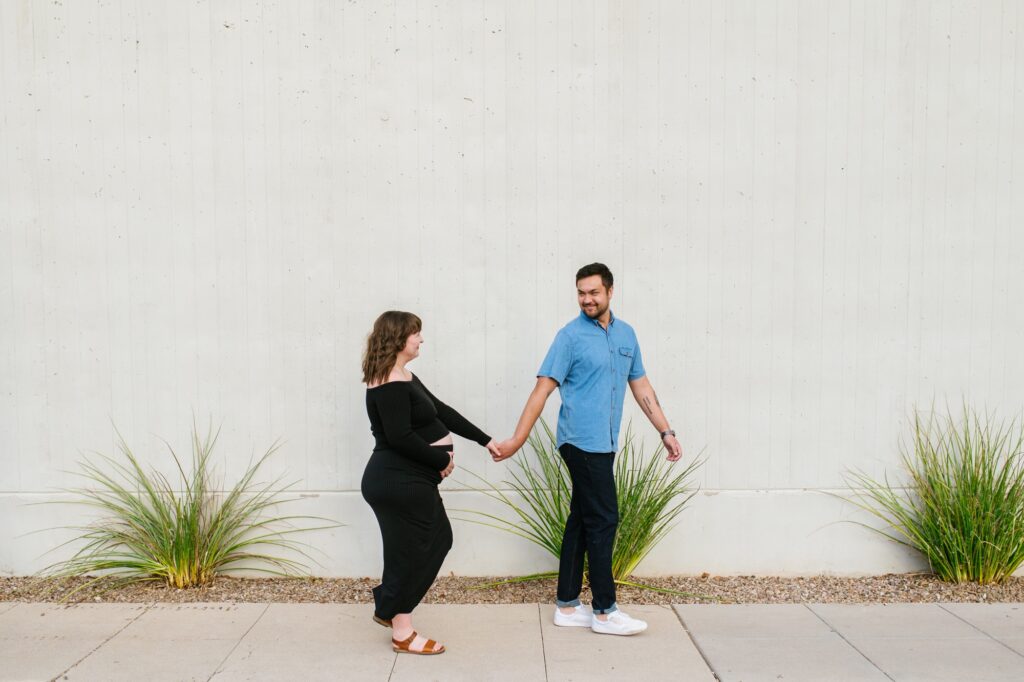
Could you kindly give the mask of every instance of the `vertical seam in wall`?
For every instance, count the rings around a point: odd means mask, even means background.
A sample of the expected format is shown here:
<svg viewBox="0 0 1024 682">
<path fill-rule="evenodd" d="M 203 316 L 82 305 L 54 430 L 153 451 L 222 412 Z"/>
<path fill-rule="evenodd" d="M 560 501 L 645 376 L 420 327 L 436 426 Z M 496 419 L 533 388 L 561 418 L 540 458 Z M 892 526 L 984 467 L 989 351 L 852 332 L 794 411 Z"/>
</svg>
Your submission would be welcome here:
<svg viewBox="0 0 1024 682">
<path fill-rule="evenodd" d="M 1016 116 L 1012 116 L 1010 127 L 1010 160 L 1008 178 L 1008 194 L 1011 203 L 1010 214 L 1012 215 L 1015 194 L 1014 189 L 1014 172 L 1016 157 L 1016 151 L 1012 143 L 1016 132 Z M 1013 46 L 1013 90 L 1014 95 L 1011 99 L 1011 109 L 1016 104 L 1017 64 L 1017 41 L 1014 41 Z M 1007 233 L 1009 244 L 1005 251 L 1013 254 L 1013 243 L 1012 238 L 1014 230 L 1008 228 Z M 1003 372 L 1002 395 L 1006 396 L 1006 387 L 1009 380 L 1010 372 Z M 1003 358 L 1010 339 L 1010 334 L 1004 334 L 1003 339 Z M 1019 14 L 1015 17 L 1016 25 L 1020 23 Z"/>
<path fill-rule="evenodd" d="M 849 640 L 834 626 L 830 623 L 822 616 L 812 609 L 809 604 L 805 603 L 801 605 L 831 629 L 839 638 L 871 664 L 874 668 L 878 670 L 890 680 L 896 680 L 879 666 L 862 651 Z"/>
<path fill-rule="evenodd" d="M 1024 658 L 1024 654 L 1011 647 L 999 639 L 980 628 L 956 613 L 947 609 L 945 605 L 941 604 L 935 604 L 941 609 L 966 624 L 986 637 L 1002 646 L 1018 656 Z"/>
</svg>

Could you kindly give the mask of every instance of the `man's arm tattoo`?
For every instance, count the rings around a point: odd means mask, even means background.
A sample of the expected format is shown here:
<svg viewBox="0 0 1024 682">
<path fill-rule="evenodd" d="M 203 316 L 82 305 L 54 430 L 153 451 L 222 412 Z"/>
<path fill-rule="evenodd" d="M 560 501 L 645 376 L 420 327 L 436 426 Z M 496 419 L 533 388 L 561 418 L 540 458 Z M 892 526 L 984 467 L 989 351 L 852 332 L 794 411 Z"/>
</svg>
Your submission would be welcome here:
<svg viewBox="0 0 1024 682">
<path fill-rule="evenodd" d="M 640 406 L 649 418 L 654 416 L 654 409 L 653 404 L 656 404 L 658 410 L 662 409 L 662 401 L 657 399 L 657 395 L 652 387 L 650 390 L 650 395 L 644 395 L 642 400 Z M 652 405 L 650 399 L 654 397 L 654 402 Z"/>
</svg>

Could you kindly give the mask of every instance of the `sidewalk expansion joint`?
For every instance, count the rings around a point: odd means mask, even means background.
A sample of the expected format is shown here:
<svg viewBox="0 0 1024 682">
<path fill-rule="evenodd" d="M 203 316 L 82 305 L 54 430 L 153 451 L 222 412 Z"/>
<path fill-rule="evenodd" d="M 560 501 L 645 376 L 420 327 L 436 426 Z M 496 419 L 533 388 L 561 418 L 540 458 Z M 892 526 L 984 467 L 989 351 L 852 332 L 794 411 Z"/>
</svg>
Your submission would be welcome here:
<svg viewBox="0 0 1024 682">
<path fill-rule="evenodd" d="M 51 679 L 56 680 L 65 677 L 68 673 L 101 648 L 117 636 L 135 622 L 143 615 L 149 611 L 155 605 L 155 601 L 146 604 L 144 609 L 136 616 L 126 623 L 119 629 L 83 656 L 69 667 Z"/>
<path fill-rule="evenodd" d="M 398 654 L 396 651 L 393 655 L 393 659 L 392 666 L 388 674 L 388 682 L 390 681 L 394 673 L 398 658 Z"/>
<path fill-rule="evenodd" d="M 269 609 L 270 603 L 267 603 L 264 608 L 246 631 L 242 635 L 235 644 L 216 667 L 211 675 L 207 678 L 207 682 L 210 682 L 222 669 L 224 665 L 229 659 L 241 643 L 245 639 L 266 613 Z"/>
<path fill-rule="evenodd" d="M 547 664 L 545 643 L 544 636 L 544 631 L 543 618 L 541 609 L 542 605 L 538 602 L 537 607 L 538 621 L 542 651 L 542 657 L 544 664 L 545 682 L 548 682 L 549 678 Z"/>
<path fill-rule="evenodd" d="M 938 603 L 939 608 L 966 624 L 975 630 L 989 638 L 1018 656 L 1024 657 L 1024 655 L 997 638 L 968 621 L 963 618 L 954 612 L 946 609 L 944 605 L 940 603 Z"/>
<path fill-rule="evenodd" d="M 722 680 L 697 640 L 689 630 L 682 616 L 677 609 L 670 605 L 669 608 L 676 616 L 681 626 L 693 645 L 704 661 L 708 669 L 716 680 Z"/>
<path fill-rule="evenodd" d="M 822 622 L 828 626 L 830 630 L 842 639 L 846 644 L 860 655 L 887 678 L 896 682 L 895 679 L 884 670 L 862 651 L 846 638 L 847 637 L 812 608 L 806 603 L 802 603 L 803 606 Z"/>
</svg>

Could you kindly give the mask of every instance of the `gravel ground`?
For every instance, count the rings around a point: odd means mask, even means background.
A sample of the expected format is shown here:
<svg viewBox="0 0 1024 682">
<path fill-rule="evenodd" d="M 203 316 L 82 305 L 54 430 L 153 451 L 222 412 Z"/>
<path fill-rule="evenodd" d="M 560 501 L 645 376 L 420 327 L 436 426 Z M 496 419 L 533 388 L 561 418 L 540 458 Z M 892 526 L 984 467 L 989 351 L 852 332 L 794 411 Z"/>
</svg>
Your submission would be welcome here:
<svg viewBox="0 0 1024 682">
<path fill-rule="evenodd" d="M 704 575 L 698 577 L 686 576 L 634 579 L 639 583 L 672 593 L 621 586 L 616 597 L 623 603 L 647 604 L 700 603 L 896 603 L 919 602 L 1024 602 L 1024 578 L 1013 578 L 1001 585 L 947 584 L 930 575 L 900 574 L 853 578 L 823 576 L 792 578 L 750 576 L 724 577 Z M 153 584 L 134 585 L 101 592 L 93 588 L 83 589 L 71 597 L 71 601 L 139 603 L 245 602 L 372 603 L 371 589 L 379 581 L 375 578 L 337 579 L 332 578 L 256 579 L 221 577 L 208 586 L 180 590 Z M 439 577 L 425 598 L 424 603 L 484 603 L 513 604 L 550 602 L 555 592 L 555 578 L 488 586 L 501 577 L 486 578 L 445 576 Z M 0 577 L 0 601 L 59 601 L 84 579 L 76 579 L 63 584 L 30 578 Z M 589 592 L 585 589 L 583 599 L 589 602 Z"/>
</svg>

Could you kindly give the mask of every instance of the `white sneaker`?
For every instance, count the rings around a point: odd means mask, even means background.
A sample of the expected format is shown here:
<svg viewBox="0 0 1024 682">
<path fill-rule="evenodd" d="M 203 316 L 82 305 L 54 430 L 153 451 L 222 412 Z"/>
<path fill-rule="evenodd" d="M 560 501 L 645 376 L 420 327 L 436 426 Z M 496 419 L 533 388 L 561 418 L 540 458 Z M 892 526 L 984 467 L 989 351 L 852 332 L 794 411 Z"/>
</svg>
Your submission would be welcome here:
<svg viewBox="0 0 1024 682">
<path fill-rule="evenodd" d="M 576 606 L 572 614 L 567 615 L 563 613 L 560 608 L 556 606 L 554 613 L 554 623 L 556 626 L 571 627 L 590 627 L 592 618 L 592 609 L 588 606 L 581 604 Z"/>
<path fill-rule="evenodd" d="M 647 623 L 641 620 L 632 618 L 620 610 L 616 610 L 608 615 L 607 620 L 603 621 L 598 619 L 596 614 L 592 617 L 591 628 L 593 632 L 602 634 L 623 635 L 632 635 L 640 633 L 647 629 Z"/>
</svg>

